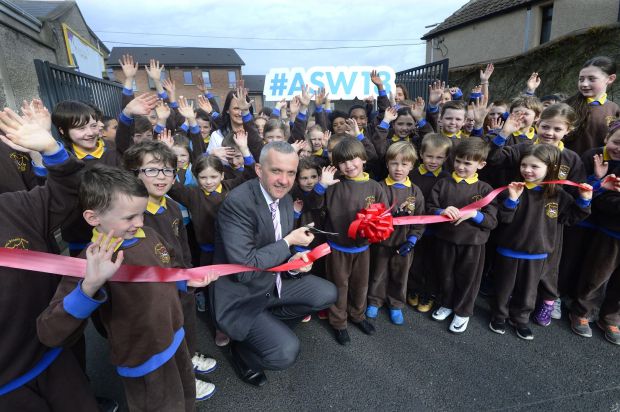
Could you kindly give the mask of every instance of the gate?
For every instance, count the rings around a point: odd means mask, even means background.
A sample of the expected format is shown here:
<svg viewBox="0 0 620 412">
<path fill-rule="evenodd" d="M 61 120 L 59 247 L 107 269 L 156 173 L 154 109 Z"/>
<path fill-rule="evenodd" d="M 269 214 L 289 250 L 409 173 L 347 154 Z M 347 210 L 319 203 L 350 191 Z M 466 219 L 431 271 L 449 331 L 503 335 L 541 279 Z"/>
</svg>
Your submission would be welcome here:
<svg viewBox="0 0 620 412">
<path fill-rule="evenodd" d="M 402 71 L 396 73 L 396 83 L 403 84 L 407 90 L 409 98 L 412 100 L 419 96 L 424 98 L 427 103 L 428 99 L 428 86 L 437 80 L 448 82 L 448 67 L 449 59 L 445 59 L 443 60 Z"/>
<path fill-rule="evenodd" d="M 112 117 L 116 117 L 121 113 L 122 85 L 77 72 L 71 69 L 53 64 L 46 61 L 34 59 L 35 67 L 39 83 L 39 95 L 46 107 L 51 111 L 58 102 L 65 100 L 76 100 L 95 105 L 106 115 Z"/>
</svg>

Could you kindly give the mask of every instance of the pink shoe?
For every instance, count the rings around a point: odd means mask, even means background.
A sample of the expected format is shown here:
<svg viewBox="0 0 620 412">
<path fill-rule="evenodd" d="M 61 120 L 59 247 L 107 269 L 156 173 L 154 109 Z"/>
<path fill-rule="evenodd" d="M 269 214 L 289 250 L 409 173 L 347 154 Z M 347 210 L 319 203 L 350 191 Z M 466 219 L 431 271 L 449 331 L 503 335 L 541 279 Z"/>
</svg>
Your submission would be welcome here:
<svg viewBox="0 0 620 412">
<path fill-rule="evenodd" d="M 312 319 L 311 315 L 308 315 L 304 317 L 301 322 L 303 323 L 307 323 L 308 322 Z"/>
<path fill-rule="evenodd" d="M 220 330 L 216 330 L 215 341 L 216 346 L 220 347 L 227 346 L 230 342 L 230 338 Z"/>
</svg>

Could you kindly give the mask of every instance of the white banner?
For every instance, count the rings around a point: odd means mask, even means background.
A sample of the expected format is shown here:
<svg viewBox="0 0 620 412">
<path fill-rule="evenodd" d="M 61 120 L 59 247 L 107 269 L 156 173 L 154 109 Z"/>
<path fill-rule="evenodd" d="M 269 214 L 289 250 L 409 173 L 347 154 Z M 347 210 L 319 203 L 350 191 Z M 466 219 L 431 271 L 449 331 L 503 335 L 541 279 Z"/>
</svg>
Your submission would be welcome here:
<svg viewBox="0 0 620 412">
<path fill-rule="evenodd" d="M 317 66 L 309 69 L 299 68 L 274 68 L 266 75 L 263 93 L 268 101 L 290 100 L 296 95 L 301 94 L 303 85 L 308 85 L 313 92 L 319 88 L 325 88 L 331 100 L 341 99 L 345 100 L 362 99 L 368 96 L 376 96 L 378 92 L 376 86 L 371 82 L 370 75 L 373 70 L 377 70 L 379 76 L 382 80 L 387 93 L 395 89 L 395 72 L 391 67 L 385 66 L 374 67 L 366 66 L 337 67 L 329 66 Z"/>
</svg>

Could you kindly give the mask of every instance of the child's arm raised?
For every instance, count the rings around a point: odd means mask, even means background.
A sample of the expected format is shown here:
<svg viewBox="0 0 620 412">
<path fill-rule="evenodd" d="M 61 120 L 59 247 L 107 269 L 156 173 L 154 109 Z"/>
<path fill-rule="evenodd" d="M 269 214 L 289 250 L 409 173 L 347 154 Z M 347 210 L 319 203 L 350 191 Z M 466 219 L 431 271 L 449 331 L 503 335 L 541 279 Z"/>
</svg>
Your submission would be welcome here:
<svg viewBox="0 0 620 412">
<path fill-rule="evenodd" d="M 396 109 L 389 107 L 385 112 L 382 120 L 375 128 L 371 136 L 371 141 L 376 151 L 378 158 L 384 158 L 387 150 L 388 144 L 388 140 L 390 128 L 390 123 L 397 118 L 398 114 Z"/>
<path fill-rule="evenodd" d="M 502 165 L 500 166 L 510 168 L 515 167 L 519 164 L 520 158 L 520 153 L 518 149 L 518 145 L 514 146 L 505 146 L 506 142 L 511 135 L 522 127 L 523 120 L 523 116 L 513 112 L 506 120 L 503 125 L 502 129 L 497 136 L 489 135 L 490 145 L 490 150 L 487 159 L 487 164 L 492 167 Z"/>
<path fill-rule="evenodd" d="M 164 65 L 160 65 L 160 62 L 154 59 L 150 59 L 149 66 L 145 65 L 145 70 L 148 76 L 152 81 L 156 89 L 158 96 L 159 97 L 167 101 L 168 96 L 163 87 L 161 79 L 161 74 L 165 67 Z"/>
<path fill-rule="evenodd" d="M 492 63 L 488 63 L 484 70 L 480 70 L 480 79 L 481 91 L 484 97 L 485 95 L 486 97 L 488 102 L 489 98 L 489 80 L 494 70 L 494 66 Z"/>
<path fill-rule="evenodd" d="M 385 90 L 383 82 L 377 71 L 378 70 L 372 70 L 370 74 L 370 79 L 373 84 L 377 87 L 378 93 L 377 101 L 378 117 L 379 119 L 383 118 L 384 113 L 391 105 L 390 100 Z"/>
<path fill-rule="evenodd" d="M 119 64 L 120 64 L 125 77 L 123 85 L 122 99 L 122 103 L 121 108 L 124 109 L 127 104 L 134 98 L 133 88 L 133 84 L 139 67 L 137 61 L 134 62 L 133 56 L 129 55 L 123 55 L 121 59 L 119 59 Z"/>
<path fill-rule="evenodd" d="M 308 107 L 311 100 L 308 86 L 304 85 L 302 89 L 302 93 L 299 97 L 300 108 L 298 113 L 295 118 L 293 127 L 291 130 L 291 135 L 288 142 L 293 142 L 305 139 L 305 133 L 308 117 Z"/>
<path fill-rule="evenodd" d="M 439 106 L 444 90 L 445 86 L 445 82 L 435 81 L 429 87 L 429 93 L 426 119 L 430 124 L 435 131 L 439 130 L 438 126 Z"/>
<path fill-rule="evenodd" d="M 102 287 L 118 270 L 123 260 L 123 251 L 119 252 L 115 261 L 112 261 L 115 247 L 123 240 L 112 241 L 112 232 L 105 236 L 101 236 L 87 248 L 86 253 L 87 265 L 84 280 L 70 277 L 63 277 L 56 292 L 49 305 L 39 316 L 37 320 L 37 333 L 42 343 L 50 347 L 69 346 L 81 336 L 90 316 L 99 306 L 107 301 L 107 293 Z"/>
<path fill-rule="evenodd" d="M 541 83 L 541 79 L 537 72 L 533 72 L 528 79 L 526 83 L 526 87 L 525 94 L 530 96 L 534 96 L 537 89 L 540 85 Z"/>
<path fill-rule="evenodd" d="M 253 117 L 249 110 L 253 102 L 254 101 L 248 100 L 247 93 L 247 89 L 239 86 L 235 95 L 234 96 L 238 102 L 238 106 L 241 111 L 244 128 L 248 136 L 248 147 L 254 159 L 258 159 L 263 146 L 262 140 L 254 123 Z"/>
<path fill-rule="evenodd" d="M 520 202 L 520 197 L 524 191 L 525 186 L 525 182 L 513 182 L 508 185 L 508 195 L 500 202 L 500 206 L 498 212 L 498 220 L 503 223 L 509 224 L 513 221 L 516 211 Z"/>
<path fill-rule="evenodd" d="M 184 117 L 188 124 L 189 128 L 189 137 L 192 144 L 191 158 L 191 162 L 194 163 L 203 155 L 206 150 L 205 144 L 201 134 L 200 127 L 197 122 L 195 112 L 193 107 L 193 103 L 188 103 L 187 99 L 180 95 L 179 100 L 179 112 L 180 116 Z"/>
<path fill-rule="evenodd" d="M 116 150 L 122 155 L 133 143 L 133 139 L 131 133 L 131 127 L 134 120 L 134 116 L 139 115 L 149 115 L 156 105 L 158 100 L 156 95 L 151 94 L 142 94 L 129 102 L 120 114 L 119 119 L 117 133 L 115 138 Z"/>
</svg>

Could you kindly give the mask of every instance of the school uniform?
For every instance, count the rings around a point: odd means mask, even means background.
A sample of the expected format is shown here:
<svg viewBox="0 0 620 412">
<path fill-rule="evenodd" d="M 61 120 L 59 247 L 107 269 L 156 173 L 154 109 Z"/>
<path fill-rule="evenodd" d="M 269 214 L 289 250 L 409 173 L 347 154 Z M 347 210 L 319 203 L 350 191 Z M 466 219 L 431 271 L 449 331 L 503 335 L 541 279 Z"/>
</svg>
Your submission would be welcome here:
<svg viewBox="0 0 620 412">
<path fill-rule="evenodd" d="M 313 223 L 316 228 L 320 228 L 324 227 L 324 222 L 326 213 L 324 209 L 311 207 L 311 205 L 316 204 L 316 197 L 320 195 L 313 191 L 308 192 L 303 191 L 296 183 L 290 193 L 293 200 L 301 199 L 304 203 L 301 213 L 294 212 L 294 229 Z M 308 251 L 321 244 L 326 242 L 326 237 L 320 233 L 316 233 L 312 242 L 307 247 L 293 246 L 293 249 L 297 252 L 301 252 Z M 312 264 L 312 274 L 325 278 L 325 259 L 320 259 Z"/>
<path fill-rule="evenodd" d="M 413 258 L 414 250 L 403 256 L 397 253 L 398 249 L 406 242 L 410 242 L 415 245 L 422 236 L 424 224 L 395 226 L 394 231 L 389 238 L 377 244 L 371 245 L 371 272 L 368 293 L 368 304 L 373 306 L 380 307 L 385 303 L 391 309 L 401 309 L 405 306 L 408 274 Z M 403 203 L 407 204 L 400 210 L 404 211 L 399 216 L 423 215 L 425 210 L 424 197 L 420 188 L 414 185 L 408 177 L 403 183 L 396 183 L 389 176 L 379 184 L 387 195 L 388 205 L 394 205 L 398 209 Z"/>
<path fill-rule="evenodd" d="M 571 133 L 564 139 L 566 147 L 574 151 L 580 155 L 592 148 L 603 146 L 605 137 L 607 134 L 609 123 L 616 118 L 620 117 L 620 107 L 615 103 L 607 99 L 607 94 L 603 94 L 599 100 L 595 100 L 591 98 L 586 99 L 588 106 L 588 116 L 584 127 Z"/>
<path fill-rule="evenodd" d="M 440 280 L 441 300 L 441 305 L 454 311 L 457 316 L 464 317 L 472 316 L 475 300 L 479 289 L 485 258 L 485 244 L 488 239 L 490 231 L 497 226 L 495 200 L 479 211 L 474 217 L 463 222 L 457 226 L 450 222 L 436 224 L 436 232 L 435 257 L 438 276 Z M 436 183 L 427 202 L 427 208 L 431 214 L 439 214 L 448 206 L 461 208 L 486 196 L 493 189 L 486 183 L 478 180 L 477 174 L 467 179 L 462 179 L 453 173 L 451 177 L 441 179 Z"/>
<path fill-rule="evenodd" d="M 77 409 L 85 411 L 98 411 L 95 399 L 86 377 L 72 351 L 55 349 L 42 344 L 36 333 L 36 318 L 48 305 L 55 292 L 60 280 L 60 276 L 31 271 L 0 267 L 0 323 L 3 327 L 0 344 L 0 411 L 72 411 Z M 51 253 L 48 242 L 49 235 L 67 219 L 73 209 L 78 207 L 77 193 L 80 180 L 79 173 L 84 165 L 59 146 L 59 151 L 51 156 L 43 156 L 43 162 L 47 169 L 47 181 L 45 186 L 38 186 L 29 191 L 25 190 L 0 194 L 0 245 L 6 248 L 21 249 Z M 29 376 L 24 383 L 19 384 L 18 377 Z M 46 359 L 52 362 L 45 369 Z M 67 391 L 71 391 L 71 396 L 66 396 Z"/>
<path fill-rule="evenodd" d="M 592 223 L 596 229 L 594 234 L 588 239 L 587 250 L 578 285 L 577 294 L 572 310 L 577 316 L 591 318 L 596 308 L 600 306 L 599 319 L 609 325 L 620 325 L 620 193 L 613 191 L 605 191 L 592 200 Z M 620 169 L 616 168 L 615 173 L 619 173 Z M 603 302 L 599 304 L 602 296 Z"/>
<path fill-rule="evenodd" d="M 51 347 L 68 345 L 84 331 L 88 317 L 97 309 L 108 336 L 111 360 L 123 382 L 129 410 L 177 410 L 193 411 L 195 407 L 195 384 L 191 359 L 186 345 L 183 315 L 178 291 L 187 288 L 187 281 L 166 283 L 150 282 L 139 283 L 107 282 L 91 299 L 81 291 L 81 279 L 64 276 L 49 306 L 37 319 L 37 331 L 42 342 Z M 175 258 L 165 246 L 165 240 L 149 227 L 145 226 L 134 238 L 123 241 L 117 250 L 123 250 L 125 265 L 170 267 Z M 93 239 L 100 234 L 93 229 Z M 85 257 L 85 250 L 80 256 Z"/>
<path fill-rule="evenodd" d="M 198 186 L 185 186 L 176 181 L 168 193 L 168 195 L 174 200 L 185 205 L 191 213 L 196 240 L 201 249 L 200 262 L 201 267 L 212 263 L 214 247 L 215 231 L 215 222 L 219 208 L 224 199 L 231 190 L 245 181 L 250 179 L 255 176 L 253 160 L 250 156 L 245 161 L 253 163 L 246 166 L 243 174 L 235 179 L 227 180 L 223 180 L 219 186 L 213 192 L 207 192 Z"/>
<path fill-rule="evenodd" d="M 518 324 L 527 324 L 531 313 L 535 308 L 538 286 L 547 259 L 554 249 L 559 236 L 563 235 L 560 229 L 561 225 L 570 225 L 586 218 L 590 212 L 590 202 L 580 199 L 576 200 L 561 188 L 556 186 L 556 193 L 551 197 L 546 197 L 542 186 L 526 184 L 526 188 L 518 200 L 513 202 L 506 194 L 500 200 L 498 216 L 500 224 L 497 230 L 497 252 L 493 268 L 496 291 L 494 310 L 494 318 L 499 321 L 509 319 Z"/>
<path fill-rule="evenodd" d="M 37 177 L 34 172 L 31 159 L 27 154 L 14 150 L 5 143 L 0 141 L 0 175 L 2 178 L 0 181 L 0 193 L 12 192 L 20 190 L 30 190 L 39 184 Z"/>
<path fill-rule="evenodd" d="M 338 233 L 338 236 L 328 240 L 332 252 L 326 258 L 327 279 L 336 285 L 338 292 L 337 302 L 329 309 L 329 323 L 336 330 L 346 329 L 348 316 L 354 324 L 365 320 L 366 301 L 368 288 L 370 255 L 368 240 L 363 238 L 351 239 L 347 234 L 350 223 L 355 220 L 357 212 L 375 203 L 387 204 L 387 196 L 378 183 L 370 179 L 368 173 L 364 174 L 355 179 L 342 178 L 340 182 L 325 189 L 320 183 L 315 186 L 315 192 L 321 195 L 320 202 L 316 207 L 325 207 L 326 213 L 325 227 L 327 231 Z"/>
<path fill-rule="evenodd" d="M 429 297 L 438 295 L 439 291 L 439 281 L 435 269 L 433 257 L 435 238 L 433 225 L 426 225 L 422 238 L 418 240 L 415 247 L 415 251 L 409 273 L 408 288 L 410 294 L 421 293 Z M 441 179 L 451 175 L 441 168 L 433 172 L 428 171 L 424 165 L 420 164 L 419 166 L 410 172 L 409 176 L 412 183 L 419 187 L 425 200 L 429 198 L 434 185 Z"/>
</svg>

